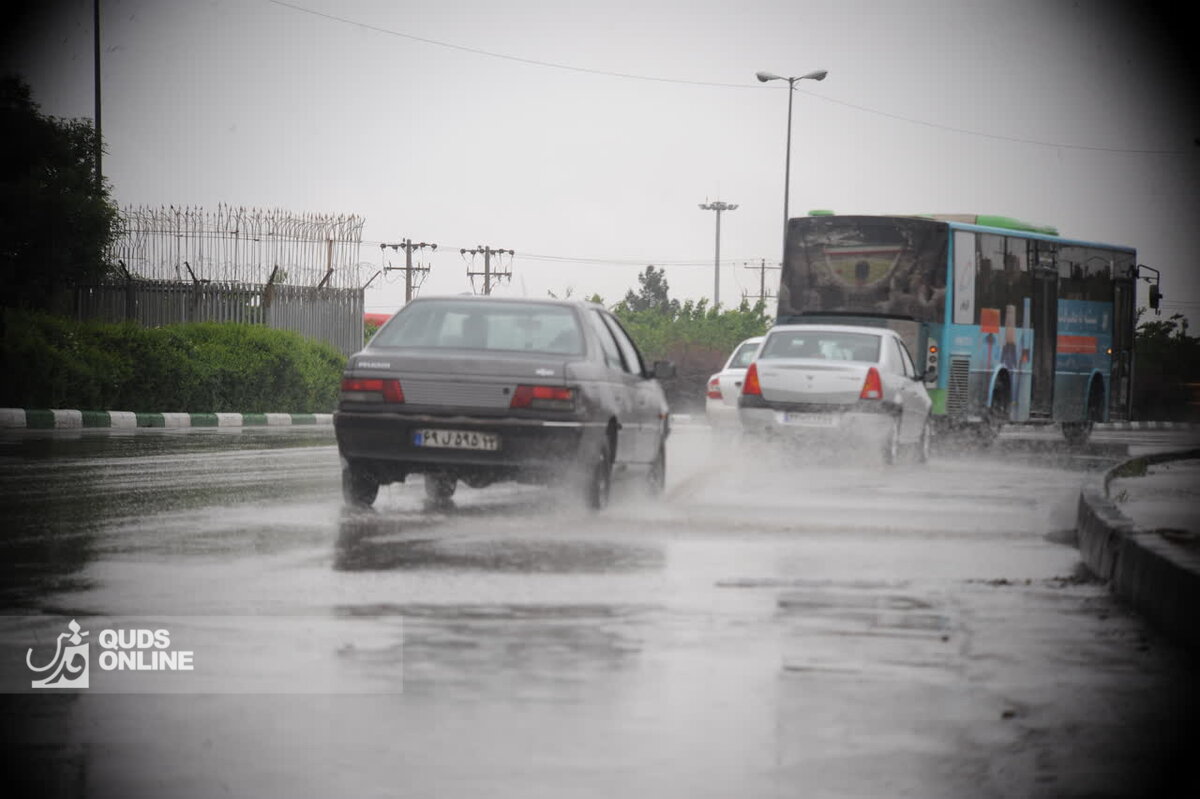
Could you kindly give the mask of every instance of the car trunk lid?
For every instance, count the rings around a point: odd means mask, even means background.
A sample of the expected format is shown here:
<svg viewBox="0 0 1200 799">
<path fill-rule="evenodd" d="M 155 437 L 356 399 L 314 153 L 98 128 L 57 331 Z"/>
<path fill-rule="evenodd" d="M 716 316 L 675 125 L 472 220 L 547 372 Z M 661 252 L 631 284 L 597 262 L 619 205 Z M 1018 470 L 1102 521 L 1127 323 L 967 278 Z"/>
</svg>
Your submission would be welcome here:
<svg viewBox="0 0 1200 799">
<path fill-rule="evenodd" d="M 349 373 L 361 377 L 387 377 L 399 379 L 407 403 L 413 405 L 464 408 L 507 408 L 517 385 L 564 386 L 567 379 L 567 364 L 560 356 L 538 353 L 507 355 L 502 353 L 458 352 L 447 350 L 414 352 L 363 353 L 353 358 Z"/>
<path fill-rule="evenodd" d="M 855 362 L 830 363 L 820 359 L 768 359 L 757 361 L 757 370 L 763 398 L 766 402 L 842 405 L 854 404 L 858 401 L 870 364 Z"/>
</svg>

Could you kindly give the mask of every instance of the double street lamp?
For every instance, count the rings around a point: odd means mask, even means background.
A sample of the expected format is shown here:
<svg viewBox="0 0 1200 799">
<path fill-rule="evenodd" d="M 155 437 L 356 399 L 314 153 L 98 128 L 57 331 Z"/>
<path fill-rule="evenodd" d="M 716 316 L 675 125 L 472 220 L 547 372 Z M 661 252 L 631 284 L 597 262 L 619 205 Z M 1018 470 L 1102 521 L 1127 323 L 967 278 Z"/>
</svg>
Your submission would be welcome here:
<svg viewBox="0 0 1200 799">
<path fill-rule="evenodd" d="M 786 250 L 787 231 L 789 208 L 790 162 L 792 119 L 792 112 L 794 85 L 798 81 L 808 79 L 819 81 L 823 80 L 827 75 L 827 70 L 818 70 L 796 77 L 785 77 L 762 71 L 756 73 L 757 79 L 761 82 L 766 82 L 774 80 L 785 80 L 788 84 L 788 106 L 784 193 L 783 212 L 783 227 L 784 249 Z"/>
</svg>

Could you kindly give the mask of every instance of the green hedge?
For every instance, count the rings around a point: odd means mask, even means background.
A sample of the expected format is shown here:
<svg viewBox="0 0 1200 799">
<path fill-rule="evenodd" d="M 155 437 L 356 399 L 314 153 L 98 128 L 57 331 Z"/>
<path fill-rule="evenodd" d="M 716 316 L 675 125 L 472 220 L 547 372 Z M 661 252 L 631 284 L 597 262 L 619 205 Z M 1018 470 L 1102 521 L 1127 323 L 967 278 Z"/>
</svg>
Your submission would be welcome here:
<svg viewBox="0 0 1200 799">
<path fill-rule="evenodd" d="M 141 412 L 264 412 L 305 413 L 330 412 L 335 407 L 344 357 L 331 347 L 291 332 L 250 325 L 226 323 L 198 323 L 145 328 L 133 323 L 113 324 L 86 322 L 9 309 L 4 312 L 2 351 L 4 381 L 0 382 L 0 407 L 117 410 Z"/>
</svg>

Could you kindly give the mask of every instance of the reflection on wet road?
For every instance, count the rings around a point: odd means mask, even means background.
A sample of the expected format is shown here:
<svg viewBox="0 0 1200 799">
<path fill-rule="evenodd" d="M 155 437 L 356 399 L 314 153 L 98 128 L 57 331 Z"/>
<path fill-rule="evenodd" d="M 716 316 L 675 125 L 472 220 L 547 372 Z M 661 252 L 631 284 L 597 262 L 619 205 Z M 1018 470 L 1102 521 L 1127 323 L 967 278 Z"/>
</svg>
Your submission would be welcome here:
<svg viewBox="0 0 1200 799">
<path fill-rule="evenodd" d="M 1002 796 L 1115 795 L 1169 776 L 1178 725 L 1190 720 L 1189 662 L 1080 573 L 1071 535 L 1079 485 L 1140 442 L 1111 437 L 1077 453 L 1044 436 L 1007 436 L 992 451 L 945 451 L 927 467 L 725 448 L 700 428 L 682 429 L 671 440 L 667 497 L 656 503 L 624 485 L 607 511 L 594 515 L 540 488 L 511 485 L 459 490 L 453 503 L 428 507 L 420 483 L 384 488 L 374 511 L 352 513 L 341 506 L 336 448 L 328 431 L 263 431 L 0 440 L 0 499 L 6 508 L 2 592 L 12 614 L 160 616 L 194 636 L 197 663 L 248 661 L 270 679 L 213 675 L 177 695 L 39 694 L 8 697 L 5 732 L 33 773 L 68 796 L 615 796 Z"/>
</svg>

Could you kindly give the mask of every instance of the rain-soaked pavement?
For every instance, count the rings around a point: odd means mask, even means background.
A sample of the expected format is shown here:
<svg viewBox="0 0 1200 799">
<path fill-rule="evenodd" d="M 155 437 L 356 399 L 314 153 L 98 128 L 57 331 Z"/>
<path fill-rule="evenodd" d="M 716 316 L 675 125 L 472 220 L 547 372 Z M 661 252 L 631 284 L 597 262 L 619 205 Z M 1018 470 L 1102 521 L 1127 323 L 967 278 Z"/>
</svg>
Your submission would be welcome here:
<svg viewBox="0 0 1200 799">
<path fill-rule="evenodd" d="M 1189 750 L 1196 720 L 1195 664 L 1084 576 L 1072 536 L 1079 486 L 1133 449 L 1177 442 L 1177 434 L 1110 434 L 1073 453 L 1052 434 L 1004 437 L 992 450 L 943 451 L 927 466 L 791 459 L 714 443 L 704 427 L 680 427 L 670 444 L 667 496 L 654 503 L 629 486 L 598 516 L 536 487 L 461 488 L 452 507 L 426 507 L 419 482 L 384 489 L 373 513 L 343 510 L 331 431 L 318 429 L 33 433 L 1 437 L 0 676 L 7 678 L 3 708 L 7 780 L 20 778 L 51 796 L 852 797 L 1194 796 Z M 71 618 L 92 633 L 91 686 L 81 691 L 31 690 L 26 662 L 31 629 L 52 622 L 50 638 L 37 637 L 35 661 L 46 661 Z M 102 628 L 167 628 L 173 645 L 194 653 L 194 671 L 168 673 L 103 671 Z"/>
</svg>

